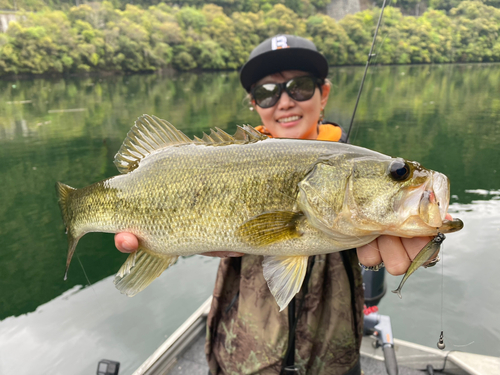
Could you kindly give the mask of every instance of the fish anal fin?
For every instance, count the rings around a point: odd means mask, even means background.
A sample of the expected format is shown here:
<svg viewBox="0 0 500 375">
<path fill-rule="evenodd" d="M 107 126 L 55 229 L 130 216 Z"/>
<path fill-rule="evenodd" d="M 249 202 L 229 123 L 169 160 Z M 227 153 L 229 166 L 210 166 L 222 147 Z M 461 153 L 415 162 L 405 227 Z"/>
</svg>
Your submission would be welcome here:
<svg viewBox="0 0 500 375">
<path fill-rule="evenodd" d="M 271 292 L 279 306 L 281 312 L 288 304 L 291 300 L 299 291 L 302 285 L 306 273 L 308 261 L 308 256 L 265 256 L 263 262 L 263 273 Z"/>
<path fill-rule="evenodd" d="M 122 293 L 130 297 L 135 295 L 144 289 L 166 269 L 177 261 L 178 257 L 177 255 L 160 257 L 148 253 L 141 248 L 133 253 L 131 253 L 116 275 L 114 281 L 116 288 Z"/>
<path fill-rule="evenodd" d="M 256 216 L 243 223 L 238 229 L 238 236 L 246 243 L 250 245 L 259 247 L 282 241 L 288 240 L 294 238 L 300 237 L 301 233 L 298 229 L 300 222 L 304 216 L 301 212 L 281 211 L 271 211 Z"/>
</svg>

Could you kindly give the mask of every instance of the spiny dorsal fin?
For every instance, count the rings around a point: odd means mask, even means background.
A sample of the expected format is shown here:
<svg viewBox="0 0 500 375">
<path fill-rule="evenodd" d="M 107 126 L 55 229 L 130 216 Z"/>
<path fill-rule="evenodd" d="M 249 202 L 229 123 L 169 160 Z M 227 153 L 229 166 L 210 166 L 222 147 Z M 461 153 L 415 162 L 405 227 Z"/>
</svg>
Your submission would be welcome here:
<svg viewBox="0 0 500 375">
<path fill-rule="evenodd" d="M 240 126 L 238 124 L 236 133 L 232 136 L 222 130 L 218 128 L 212 129 L 209 135 L 204 132 L 202 139 L 195 136 L 194 141 L 195 143 L 213 146 L 220 146 L 234 144 L 241 144 L 252 143 L 261 140 L 267 139 L 267 136 L 259 132 L 250 126 L 246 125 Z"/>
<path fill-rule="evenodd" d="M 120 149 L 116 155 L 114 162 L 120 173 L 127 173 L 137 168 L 139 162 L 144 158 L 153 152 L 159 149 L 174 145 L 193 143 L 185 134 L 178 130 L 165 120 L 160 119 L 155 116 L 143 115 L 136 120 L 135 124 L 129 132 Z"/>
<path fill-rule="evenodd" d="M 120 173 L 127 173 L 138 167 L 140 161 L 155 151 L 170 146 L 178 146 L 186 144 L 192 144 L 214 146 L 220 146 L 232 144 L 241 144 L 250 143 L 269 138 L 247 125 L 239 126 L 234 136 L 230 135 L 218 128 L 212 129 L 210 135 L 204 134 L 202 139 L 195 136 L 193 140 L 189 139 L 185 134 L 178 130 L 167 121 L 160 119 L 155 116 L 143 115 L 136 120 L 135 124 L 129 132 L 120 149 L 116 155 L 114 162 Z"/>
</svg>

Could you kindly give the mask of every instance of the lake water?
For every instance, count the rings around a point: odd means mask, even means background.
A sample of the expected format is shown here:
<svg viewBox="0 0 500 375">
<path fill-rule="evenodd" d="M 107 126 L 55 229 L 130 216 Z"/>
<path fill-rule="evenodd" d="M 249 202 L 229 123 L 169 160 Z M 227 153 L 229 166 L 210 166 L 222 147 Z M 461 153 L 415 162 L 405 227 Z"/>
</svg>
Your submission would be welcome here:
<svg viewBox="0 0 500 375">
<path fill-rule="evenodd" d="M 218 260 L 199 256 L 182 259 L 134 299 L 123 296 L 113 286 L 112 277 L 127 257 L 114 248 L 112 234 L 89 234 L 80 241 L 67 281 L 63 281 L 67 244 L 54 187 L 57 180 L 75 187 L 82 187 L 116 174 L 113 158 L 135 118 L 144 113 L 154 114 L 169 121 L 191 137 L 216 126 L 232 134 L 237 124 L 259 125 L 258 116 L 249 110 L 236 73 L 202 73 L 171 75 L 139 75 L 99 78 L 40 79 L 0 81 L 0 374 L 95 374 L 98 361 L 104 358 L 120 361 L 120 375 L 130 374 L 211 294 Z M 497 319 L 500 306 L 500 282 L 496 276 L 500 261 L 500 65 L 473 64 L 385 67 L 370 68 L 354 126 L 352 142 L 391 155 L 419 161 L 426 167 L 443 172 L 451 178 L 452 195 L 450 212 L 464 221 L 466 227 L 461 232 L 448 235 L 444 245 L 443 261 L 433 268 L 417 271 L 405 285 L 402 300 L 390 292 L 380 303 L 380 313 L 391 315 L 395 337 L 434 347 L 443 326 L 447 348 L 489 355 L 500 356 L 500 326 Z M 325 118 L 348 126 L 363 68 L 332 68 L 330 76 L 333 87 Z M 388 276 L 388 289 L 395 289 L 401 278 Z"/>
</svg>

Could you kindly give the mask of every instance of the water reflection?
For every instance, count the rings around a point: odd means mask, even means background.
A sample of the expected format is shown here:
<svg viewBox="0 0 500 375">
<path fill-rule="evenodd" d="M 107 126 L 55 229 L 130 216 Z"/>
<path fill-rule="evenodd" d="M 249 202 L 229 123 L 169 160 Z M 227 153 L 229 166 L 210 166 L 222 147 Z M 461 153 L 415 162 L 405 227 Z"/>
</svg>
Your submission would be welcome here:
<svg viewBox="0 0 500 375">
<path fill-rule="evenodd" d="M 379 306 L 382 313 L 391 315 L 395 337 L 435 347 L 440 331 L 444 329 L 446 350 L 459 350 L 488 355 L 498 356 L 500 348 L 500 329 L 498 325 L 498 313 L 500 297 L 498 286 L 496 265 L 500 263 L 500 254 L 498 247 L 500 236 L 500 191 L 491 191 L 479 190 L 481 196 L 494 196 L 492 200 L 474 200 L 468 204 L 453 203 L 449 210 L 452 216 L 461 218 L 465 224 L 464 230 L 447 236 L 441 255 L 442 261 L 432 268 L 419 270 L 406 282 L 402 301 L 391 293 L 384 298 Z M 388 277 L 388 290 L 396 289 L 401 277 Z M 444 312 L 441 318 L 441 308 Z"/>
<path fill-rule="evenodd" d="M 166 119 L 191 137 L 216 126 L 232 134 L 236 124 L 259 124 L 258 116 L 249 110 L 236 73 L 209 73 L 165 76 L 153 74 L 99 78 L 40 79 L 0 83 L 0 241 L 3 245 L 0 267 L 0 342 L 0 372 L 16 368 L 28 340 L 27 332 L 36 332 L 38 343 L 49 342 L 62 350 L 66 341 L 69 351 L 55 359 L 49 346 L 40 346 L 38 371 L 66 359 L 94 372 L 95 360 L 83 363 L 79 347 L 74 351 L 69 348 L 78 340 L 64 334 L 63 322 L 82 329 L 74 337 L 91 336 L 107 351 L 126 349 L 137 366 L 160 340 L 159 336 L 139 350 L 143 358 L 135 357 L 133 333 L 141 336 L 126 317 L 120 327 L 118 318 L 126 309 L 139 315 L 162 310 L 149 305 L 159 303 L 170 307 L 170 303 L 146 293 L 128 300 L 128 307 L 101 302 L 108 312 L 105 318 L 71 320 L 71 301 L 81 296 L 90 306 L 96 301 L 89 288 L 72 294 L 76 286 L 102 282 L 109 289 L 109 302 L 121 296 L 106 278 L 117 271 L 127 257 L 115 250 L 110 234 L 89 234 L 80 241 L 77 253 L 87 272 L 87 278 L 76 261 L 71 265 L 68 282 L 62 282 L 66 253 L 66 240 L 54 189 L 55 181 L 61 181 L 76 187 L 82 187 L 117 174 L 113 158 L 135 118 L 144 113 L 153 114 Z M 500 102 L 498 96 L 500 64 L 375 67 L 370 70 L 358 111 L 352 139 L 354 143 L 391 155 L 415 160 L 450 177 L 453 196 L 451 210 L 465 222 L 465 230 L 449 236 L 445 243 L 443 324 L 450 346 L 473 342 L 466 350 L 496 355 L 500 352 L 500 335 L 492 316 L 500 307 L 499 292 L 494 289 L 493 267 L 498 263 L 499 220 L 498 191 L 500 184 Z M 406 284 L 402 301 L 392 294 L 382 301 L 381 311 L 393 315 L 396 336 L 434 346 L 440 329 L 441 273 L 440 265 L 428 270 L 419 270 Z M 330 76 L 333 87 L 325 118 L 345 125 L 349 123 L 363 68 L 332 68 Z M 170 332 L 176 327 L 152 317 L 148 336 Z M 175 305 L 179 317 L 189 314 L 182 303 Z M 206 281 L 205 297 L 211 291 L 212 282 Z M 196 281 L 198 270 L 189 272 L 189 277 Z M 101 325 L 113 320 L 112 331 Z M 401 278 L 389 278 L 394 288 Z M 100 330 L 110 336 L 105 338 L 94 333 Z M 123 338 L 119 332 L 129 331 L 131 336 Z M 119 337 L 128 342 L 115 344 Z M 187 296 L 198 292 L 185 290 Z M 55 312 L 64 311 L 64 319 Z"/>
<path fill-rule="evenodd" d="M 118 293 L 113 284 L 113 276 L 104 279 L 87 288 L 75 286 L 50 302 L 38 307 L 35 312 L 17 317 L 10 317 L 0 322 L 0 374 L 90 374 L 95 373 L 98 361 L 105 358 L 121 362 L 120 374 L 131 374 L 188 316 L 196 310 L 212 291 L 218 263 L 217 259 L 197 256 L 187 259 L 182 259 L 144 291 L 132 299 Z M 185 278 L 185 274 L 194 274 L 195 278 Z"/>
</svg>

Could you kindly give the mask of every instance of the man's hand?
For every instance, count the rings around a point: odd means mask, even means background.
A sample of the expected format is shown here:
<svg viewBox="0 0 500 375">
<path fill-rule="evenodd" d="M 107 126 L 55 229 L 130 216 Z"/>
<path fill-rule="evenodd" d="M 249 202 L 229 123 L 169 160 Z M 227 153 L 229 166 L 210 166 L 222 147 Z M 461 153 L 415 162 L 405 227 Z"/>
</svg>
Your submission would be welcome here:
<svg viewBox="0 0 500 375">
<path fill-rule="evenodd" d="M 125 233 L 119 233 L 115 235 L 115 245 L 117 249 L 121 252 L 126 253 L 131 253 L 137 250 L 139 246 L 139 242 L 136 236 L 130 233 L 129 233 L 123 232 Z"/>
<path fill-rule="evenodd" d="M 362 246 L 357 249 L 358 258 L 360 263 L 366 266 L 374 266 L 379 264 L 383 261 L 388 272 L 393 275 L 400 275 L 405 273 L 409 267 L 412 261 L 423 247 L 433 238 L 431 237 L 402 238 L 393 236 L 382 235 L 367 245 Z M 446 217 L 447 220 L 452 220 L 451 215 L 447 214 Z"/>
</svg>

